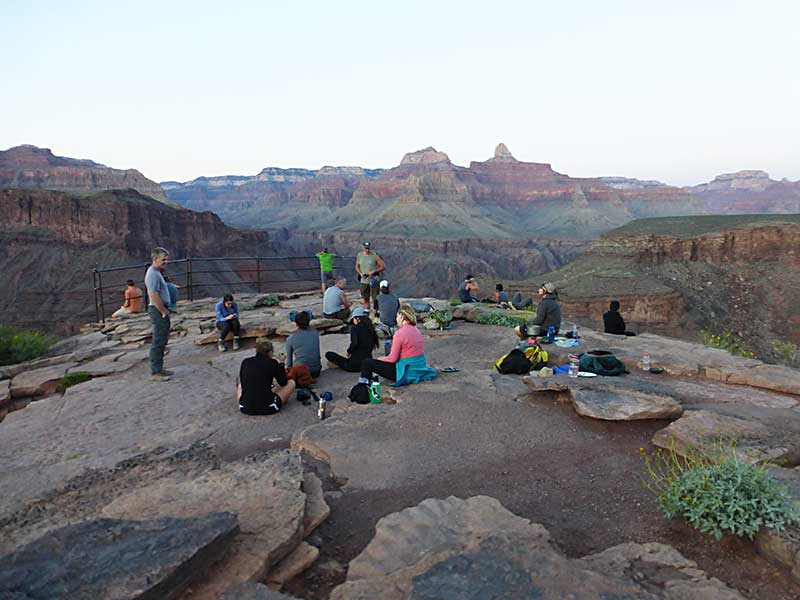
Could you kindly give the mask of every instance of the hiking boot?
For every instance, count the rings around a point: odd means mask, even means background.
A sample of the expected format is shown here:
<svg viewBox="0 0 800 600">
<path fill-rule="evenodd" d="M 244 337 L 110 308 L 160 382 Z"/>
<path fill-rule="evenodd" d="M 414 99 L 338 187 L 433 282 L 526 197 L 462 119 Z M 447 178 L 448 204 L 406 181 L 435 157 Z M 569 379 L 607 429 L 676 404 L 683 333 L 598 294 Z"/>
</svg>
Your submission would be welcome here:
<svg viewBox="0 0 800 600">
<path fill-rule="evenodd" d="M 234 337 L 233 339 L 233 343 L 232 347 L 234 351 L 239 350 L 240 346 L 240 338 L 238 337 Z"/>
<path fill-rule="evenodd" d="M 170 381 L 170 377 L 165 375 L 164 373 L 158 373 L 150 376 L 150 381 L 157 382 L 163 382 Z"/>
<path fill-rule="evenodd" d="M 160 374 L 169 377 L 173 375 L 174 375 L 174 371 L 163 368 Z"/>
<path fill-rule="evenodd" d="M 220 340 L 217 345 L 219 352 L 226 352 L 227 350 L 224 341 Z"/>
</svg>

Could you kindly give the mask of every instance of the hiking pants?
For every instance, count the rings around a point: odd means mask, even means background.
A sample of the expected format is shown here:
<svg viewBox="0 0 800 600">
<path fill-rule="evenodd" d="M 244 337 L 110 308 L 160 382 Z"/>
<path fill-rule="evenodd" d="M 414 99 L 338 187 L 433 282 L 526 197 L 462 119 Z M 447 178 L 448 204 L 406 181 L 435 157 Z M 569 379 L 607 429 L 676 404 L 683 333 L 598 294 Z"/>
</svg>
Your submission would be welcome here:
<svg viewBox="0 0 800 600">
<path fill-rule="evenodd" d="M 217 330 L 220 330 L 220 340 L 224 341 L 229 333 L 233 332 L 234 337 L 239 337 L 241 328 L 238 318 L 233 319 L 224 321 L 216 323 Z"/>
<path fill-rule="evenodd" d="M 171 326 L 170 316 L 163 317 L 155 306 L 148 306 L 148 314 L 151 320 L 152 332 L 152 340 L 149 354 L 150 370 L 153 375 L 161 373 L 163 369 L 163 362 L 164 352 L 167 344 Z"/>
<path fill-rule="evenodd" d="M 363 361 L 361 365 L 361 377 L 367 378 L 371 378 L 373 372 L 378 374 L 380 376 L 392 381 L 396 381 L 396 364 L 371 358 L 368 358 Z"/>
<path fill-rule="evenodd" d="M 360 372 L 361 368 L 362 360 L 355 357 L 346 357 L 334 352 L 328 351 L 325 355 L 325 359 L 335 364 L 340 368 L 349 372 Z"/>
</svg>

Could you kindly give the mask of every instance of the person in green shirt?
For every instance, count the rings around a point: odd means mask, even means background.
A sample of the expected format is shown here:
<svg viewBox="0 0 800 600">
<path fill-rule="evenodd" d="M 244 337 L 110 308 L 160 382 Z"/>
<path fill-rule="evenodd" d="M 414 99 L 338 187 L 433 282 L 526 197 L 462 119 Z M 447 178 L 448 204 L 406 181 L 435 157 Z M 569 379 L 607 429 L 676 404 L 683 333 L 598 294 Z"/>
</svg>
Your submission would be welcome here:
<svg viewBox="0 0 800 600">
<path fill-rule="evenodd" d="M 322 251 L 317 253 L 316 256 L 319 259 L 321 275 L 321 284 L 323 295 L 327 287 L 329 281 L 333 279 L 333 258 L 338 255 L 329 252 L 326 246 Z"/>
</svg>

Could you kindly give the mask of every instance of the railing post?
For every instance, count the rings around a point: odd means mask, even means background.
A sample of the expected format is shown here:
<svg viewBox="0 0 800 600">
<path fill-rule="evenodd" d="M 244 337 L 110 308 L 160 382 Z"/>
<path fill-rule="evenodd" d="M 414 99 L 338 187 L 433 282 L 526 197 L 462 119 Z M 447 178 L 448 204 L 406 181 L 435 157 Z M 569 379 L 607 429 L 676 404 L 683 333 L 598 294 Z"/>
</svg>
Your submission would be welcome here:
<svg viewBox="0 0 800 600">
<path fill-rule="evenodd" d="M 93 270 L 93 285 L 94 299 L 96 318 L 96 322 L 100 323 L 100 314 L 98 301 L 97 286 L 97 265 Z"/>
<path fill-rule="evenodd" d="M 103 324 L 105 322 L 104 301 L 102 279 L 102 271 L 97 271 L 98 280 L 99 294 L 100 320 Z"/>
<path fill-rule="evenodd" d="M 260 261 L 260 257 L 256 256 L 256 264 L 257 270 L 256 268 L 257 276 L 257 292 L 260 294 L 262 290 L 261 285 L 261 274 Z"/>
<path fill-rule="evenodd" d="M 192 258 L 188 256 L 186 260 L 187 270 L 187 275 L 186 277 L 189 290 L 188 293 L 190 302 L 194 300 L 193 293 L 192 263 Z"/>
</svg>

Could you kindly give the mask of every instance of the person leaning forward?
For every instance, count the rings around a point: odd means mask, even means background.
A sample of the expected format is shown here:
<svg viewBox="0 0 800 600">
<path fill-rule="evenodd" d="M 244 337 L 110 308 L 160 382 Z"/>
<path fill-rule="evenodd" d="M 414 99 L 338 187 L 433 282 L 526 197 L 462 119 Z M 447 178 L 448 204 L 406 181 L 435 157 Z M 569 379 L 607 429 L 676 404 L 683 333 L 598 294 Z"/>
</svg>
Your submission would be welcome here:
<svg viewBox="0 0 800 600">
<path fill-rule="evenodd" d="M 167 284 L 162 274 L 167 264 L 169 255 L 168 251 L 162 247 L 155 247 L 151 253 L 151 264 L 148 268 L 145 277 L 145 284 L 148 294 L 148 314 L 151 322 L 152 332 L 152 339 L 149 357 L 152 381 L 168 381 L 172 372 L 163 368 L 164 354 L 168 340 L 171 327 L 169 311 L 167 307 L 171 303 Z"/>
<path fill-rule="evenodd" d="M 323 317 L 339 319 L 345 321 L 348 319 L 350 312 L 350 303 L 344 291 L 346 280 L 344 277 L 340 277 L 336 280 L 335 285 L 326 290 L 323 297 Z"/>
</svg>

